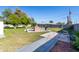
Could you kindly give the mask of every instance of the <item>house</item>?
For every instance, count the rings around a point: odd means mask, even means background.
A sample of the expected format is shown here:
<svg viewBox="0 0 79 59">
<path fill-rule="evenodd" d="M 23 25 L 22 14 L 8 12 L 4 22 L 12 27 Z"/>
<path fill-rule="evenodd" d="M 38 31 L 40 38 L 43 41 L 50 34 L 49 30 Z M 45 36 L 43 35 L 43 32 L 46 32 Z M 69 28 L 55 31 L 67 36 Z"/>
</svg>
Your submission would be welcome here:
<svg viewBox="0 0 79 59">
<path fill-rule="evenodd" d="M 41 32 L 41 26 L 40 28 L 37 24 L 35 27 L 35 32 Z"/>
<path fill-rule="evenodd" d="M 0 21 L 0 38 L 3 38 L 4 36 L 4 26 L 3 21 Z"/>
<path fill-rule="evenodd" d="M 79 31 L 79 24 L 74 24 L 73 27 L 74 31 Z"/>
<path fill-rule="evenodd" d="M 37 24 L 34 29 L 34 32 L 44 32 L 49 31 L 48 28 L 62 28 L 62 25 L 54 24 Z"/>
<path fill-rule="evenodd" d="M 59 24 L 36 24 L 40 27 L 49 28 L 62 28 L 63 26 Z"/>
</svg>

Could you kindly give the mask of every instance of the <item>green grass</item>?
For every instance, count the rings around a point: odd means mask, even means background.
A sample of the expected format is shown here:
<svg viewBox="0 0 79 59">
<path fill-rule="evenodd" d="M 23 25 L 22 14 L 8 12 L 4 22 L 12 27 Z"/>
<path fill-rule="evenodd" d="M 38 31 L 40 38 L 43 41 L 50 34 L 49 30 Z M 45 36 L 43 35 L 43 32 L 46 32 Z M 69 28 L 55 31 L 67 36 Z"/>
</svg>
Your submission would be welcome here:
<svg viewBox="0 0 79 59">
<path fill-rule="evenodd" d="M 43 32 L 35 32 L 27 33 L 29 32 L 24 32 L 24 28 L 20 28 L 16 29 L 4 29 L 5 34 L 5 38 L 1 39 L 0 40 L 0 51 L 14 51 L 18 48 L 20 48 L 27 44 L 30 44 L 35 41 L 39 39 L 41 34 L 45 33 Z"/>
<path fill-rule="evenodd" d="M 48 29 L 54 32 L 57 32 L 62 30 L 62 28 L 50 28 Z"/>
</svg>

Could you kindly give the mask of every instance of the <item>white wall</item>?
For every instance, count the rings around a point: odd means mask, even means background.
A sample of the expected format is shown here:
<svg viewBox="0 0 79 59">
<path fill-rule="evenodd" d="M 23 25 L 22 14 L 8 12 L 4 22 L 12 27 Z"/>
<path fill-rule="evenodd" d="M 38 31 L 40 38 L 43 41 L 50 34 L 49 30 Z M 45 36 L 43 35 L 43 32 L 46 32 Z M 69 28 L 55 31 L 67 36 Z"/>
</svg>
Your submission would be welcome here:
<svg viewBox="0 0 79 59">
<path fill-rule="evenodd" d="M 4 37 L 4 25 L 2 21 L 0 21 L 0 38 L 3 37 Z"/>
</svg>

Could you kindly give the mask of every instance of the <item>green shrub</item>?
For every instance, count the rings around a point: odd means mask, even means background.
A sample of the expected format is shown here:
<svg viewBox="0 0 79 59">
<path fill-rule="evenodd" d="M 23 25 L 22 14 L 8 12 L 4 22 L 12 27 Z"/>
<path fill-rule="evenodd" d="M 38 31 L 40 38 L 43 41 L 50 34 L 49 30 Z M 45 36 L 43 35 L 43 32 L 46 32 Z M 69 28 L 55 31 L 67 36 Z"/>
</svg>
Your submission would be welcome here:
<svg viewBox="0 0 79 59">
<path fill-rule="evenodd" d="M 79 32 L 74 32 L 75 35 L 79 37 Z"/>
<path fill-rule="evenodd" d="M 76 35 L 75 41 L 72 42 L 74 43 L 72 43 L 75 49 L 79 50 L 79 39 Z"/>
</svg>

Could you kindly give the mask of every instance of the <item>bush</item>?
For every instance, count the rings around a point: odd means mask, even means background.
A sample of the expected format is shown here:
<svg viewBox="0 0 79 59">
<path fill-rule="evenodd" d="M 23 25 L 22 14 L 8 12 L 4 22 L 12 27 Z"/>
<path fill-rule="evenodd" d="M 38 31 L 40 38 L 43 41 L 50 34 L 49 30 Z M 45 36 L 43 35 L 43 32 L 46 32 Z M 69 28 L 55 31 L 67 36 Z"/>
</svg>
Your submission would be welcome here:
<svg viewBox="0 0 79 59">
<path fill-rule="evenodd" d="M 76 35 L 75 41 L 72 42 L 74 43 L 72 43 L 74 48 L 77 50 L 79 50 L 79 39 Z"/>
<path fill-rule="evenodd" d="M 72 34 L 70 34 L 70 39 L 71 41 L 75 41 L 76 40 L 76 36 Z"/>
</svg>

